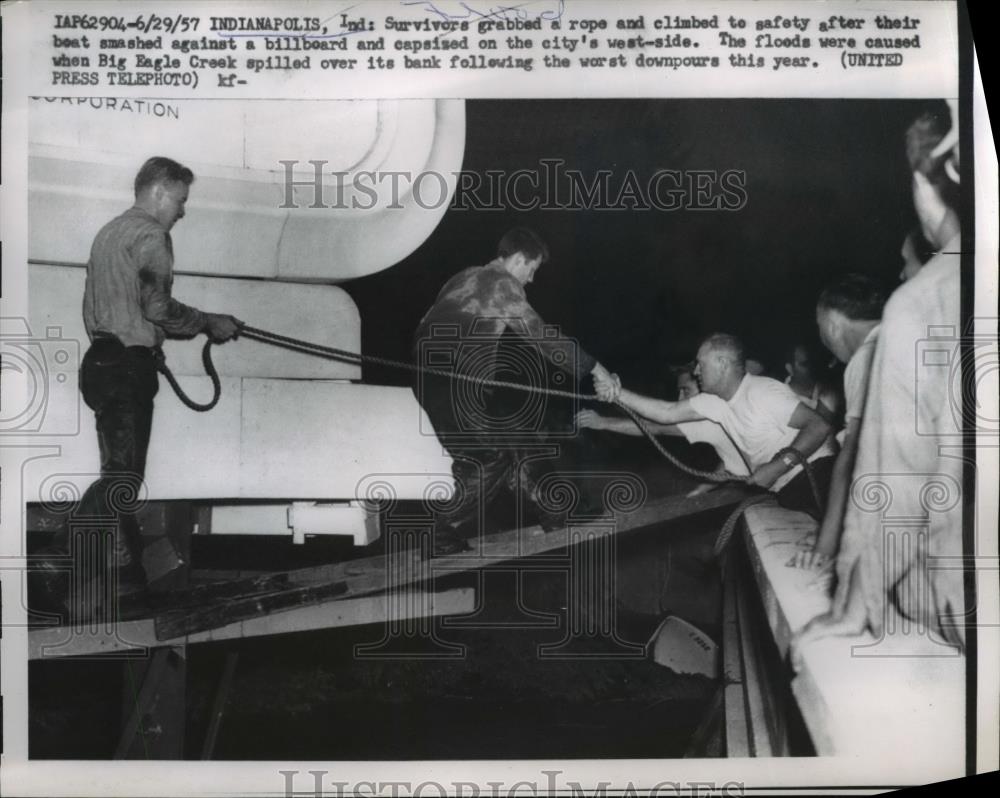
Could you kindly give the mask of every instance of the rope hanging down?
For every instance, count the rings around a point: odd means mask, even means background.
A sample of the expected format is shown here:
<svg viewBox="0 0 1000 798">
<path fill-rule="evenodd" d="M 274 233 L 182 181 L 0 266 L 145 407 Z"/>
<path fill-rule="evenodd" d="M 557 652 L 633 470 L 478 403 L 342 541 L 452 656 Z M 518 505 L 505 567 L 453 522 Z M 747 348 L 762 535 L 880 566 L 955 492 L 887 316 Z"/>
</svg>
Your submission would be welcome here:
<svg viewBox="0 0 1000 798">
<path fill-rule="evenodd" d="M 580 400 L 599 401 L 598 395 L 529 385 L 510 381 L 482 378 L 373 355 L 367 355 L 298 339 L 247 325 L 240 326 L 240 335 L 264 343 L 311 355 L 359 365 L 366 362 L 404 370 L 472 382 L 482 386 L 497 387 Z M 657 439 L 641 416 L 618 400 L 613 403 L 627 414 L 661 455 L 681 471 L 699 480 L 719 483 L 734 482 L 750 484 L 750 477 L 733 474 L 727 471 L 705 471 L 687 466 L 667 450 Z M 221 396 L 221 382 L 211 357 L 212 340 L 207 340 L 202 351 L 202 363 L 213 384 L 213 398 L 207 403 L 198 403 L 187 396 L 168 367 L 161 353 L 157 361 L 157 368 L 165 377 L 180 400 L 193 411 L 205 412 L 215 407 Z M 808 461 L 795 449 L 789 447 L 781 450 L 780 455 L 787 453 L 799 460 L 807 475 L 818 507 L 822 510 L 821 495 Z"/>
</svg>

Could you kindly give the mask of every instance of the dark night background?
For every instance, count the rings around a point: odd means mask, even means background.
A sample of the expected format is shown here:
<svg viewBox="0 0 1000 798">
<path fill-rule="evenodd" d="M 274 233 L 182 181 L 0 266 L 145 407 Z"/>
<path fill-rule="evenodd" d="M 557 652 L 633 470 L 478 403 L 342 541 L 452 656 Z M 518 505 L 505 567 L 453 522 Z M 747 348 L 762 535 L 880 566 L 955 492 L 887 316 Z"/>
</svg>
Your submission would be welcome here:
<svg viewBox="0 0 1000 798">
<path fill-rule="evenodd" d="M 405 260 L 386 271 L 345 284 L 361 311 L 364 352 L 408 360 L 413 330 L 447 278 L 467 266 L 484 264 L 494 257 L 497 240 L 511 225 L 530 225 L 547 241 L 553 255 L 528 288 L 528 299 L 548 323 L 556 324 L 635 388 L 663 395 L 673 384 L 665 365 L 690 360 L 701 337 L 716 330 L 743 335 L 751 354 L 764 361 L 769 373 L 781 376 L 784 348 L 794 337 L 815 337 L 814 302 L 825 281 L 846 270 L 870 273 L 894 286 L 901 266 L 900 244 L 915 220 L 903 144 L 905 127 L 931 103 L 918 101 L 776 100 L 468 100 L 464 172 L 525 169 L 542 172 L 541 159 L 559 158 L 590 181 L 597 170 L 612 170 L 613 196 L 628 170 L 634 170 L 643 186 L 657 170 L 743 170 L 746 174 L 747 205 L 739 211 L 674 210 L 448 210 L 430 238 Z M 406 373 L 379 367 L 366 367 L 365 382 L 406 385 Z"/>
</svg>

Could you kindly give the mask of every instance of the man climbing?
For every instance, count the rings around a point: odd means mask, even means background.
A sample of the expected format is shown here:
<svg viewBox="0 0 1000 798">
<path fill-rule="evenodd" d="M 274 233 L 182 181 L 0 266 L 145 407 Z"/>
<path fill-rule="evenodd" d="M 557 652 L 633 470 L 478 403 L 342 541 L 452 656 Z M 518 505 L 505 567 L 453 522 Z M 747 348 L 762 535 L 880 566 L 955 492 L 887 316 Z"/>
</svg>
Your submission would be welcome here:
<svg viewBox="0 0 1000 798">
<path fill-rule="evenodd" d="M 517 333 L 560 370 L 569 371 L 577 381 L 588 374 L 610 376 L 592 356 L 576 347 L 575 356 L 568 356 L 565 339 L 546 336 L 545 323 L 528 301 L 524 292 L 540 265 L 548 260 L 548 248 L 535 232 L 526 228 L 513 228 L 500 239 L 497 257 L 485 266 L 467 268 L 449 280 L 419 324 L 415 337 L 414 353 L 417 364 L 432 365 L 423 354 L 428 343 L 433 342 L 435 350 L 450 349 L 453 374 L 489 378 L 496 376 L 498 344 L 505 331 Z M 419 373 L 413 389 L 436 434 L 453 459 L 456 500 L 439 516 L 435 528 L 434 552 L 442 555 L 468 549 L 464 539 L 480 533 L 479 525 L 468 528 L 502 486 L 517 487 L 522 498 L 539 510 L 539 498 L 531 465 L 522 466 L 523 457 L 511 433 L 510 419 L 497 409 L 494 392 L 453 378 Z M 541 508 L 542 527 L 557 528 L 562 520 Z"/>
</svg>

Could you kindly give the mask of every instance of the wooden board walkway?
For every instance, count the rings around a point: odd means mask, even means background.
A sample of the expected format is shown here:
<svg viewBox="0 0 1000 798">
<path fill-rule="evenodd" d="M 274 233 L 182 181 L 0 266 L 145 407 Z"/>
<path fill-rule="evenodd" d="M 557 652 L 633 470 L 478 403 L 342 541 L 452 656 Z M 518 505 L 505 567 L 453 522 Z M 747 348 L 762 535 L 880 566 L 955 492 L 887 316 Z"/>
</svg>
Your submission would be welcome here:
<svg viewBox="0 0 1000 798">
<path fill-rule="evenodd" d="M 470 541 L 474 550 L 446 557 L 430 557 L 427 549 L 395 549 L 389 541 L 387 554 L 240 580 L 238 586 L 225 582 L 191 588 L 170 608 L 153 617 L 128 619 L 115 624 L 62 626 L 35 629 L 29 633 L 30 657 L 95 656 L 131 650 L 371 623 L 386 619 L 391 598 L 395 613 L 401 603 L 412 616 L 437 615 L 471 611 L 474 598 L 471 588 L 435 593 L 424 590 L 435 578 L 482 569 L 511 560 L 533 558 L 544 568 L 547 555 L 584 541 L 601 539 L 738 503 L 747 495 L 742 488 L 725 486 L 696 496 L 674 496 L 652 500 L 629 512 L 620 512 L 547 533 L 537 526 L 507 531 Z"/>
</svg>

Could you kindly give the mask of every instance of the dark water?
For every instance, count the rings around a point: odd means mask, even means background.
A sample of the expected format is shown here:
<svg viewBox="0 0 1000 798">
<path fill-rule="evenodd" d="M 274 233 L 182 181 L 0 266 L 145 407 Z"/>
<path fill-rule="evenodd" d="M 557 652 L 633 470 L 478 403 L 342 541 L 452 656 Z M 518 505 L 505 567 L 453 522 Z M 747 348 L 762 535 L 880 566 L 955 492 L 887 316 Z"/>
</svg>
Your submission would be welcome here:
<svg viewBox="0 0 1000 798">
<path fill-rule="evenodd" d="M 718 627 L 718 575 L 702 562 L 705 533 L 673 524 L 635 537 L 619 551 L 619 591 L 616 616 L 618 640 L 591 636 L 552 658 L 542 656 L 539 648 L 567 637 L 566 580 L 550 573 L 529 573 L 522 582 L 520 610 L 514 602 L 515 578 L 497 573 L 484 590 L 500 608 L 478 616 L 483 623 L 525 623 L 530 613 L 552 612 L 559 625 L 552 628 L 496 628 L 456 629 L 434 625 L 441 641 L 466 647 L 459 660 L 366 660 L 353 657 L 354 643 L 379 641 L 384 631 L 380 626 L 246 644 L 215 755 L 220 758 L 325 758 L 374 759 L 674 757 L 682 755 L 714 689 L 712 680 L 676 674 L 650 661 L 627 657 L 635 653 L 626 644 L 646 641 L 665 611 L 687 617 L 714 635 Z M 191 662 L 192 674 L 219 669 L 220 652 L 202 646 Z M 566 656 L 584 650 L 601 658 L 573 659 Z M 196 727 L 203 706 L 193 707 Z"/>
</svg>

